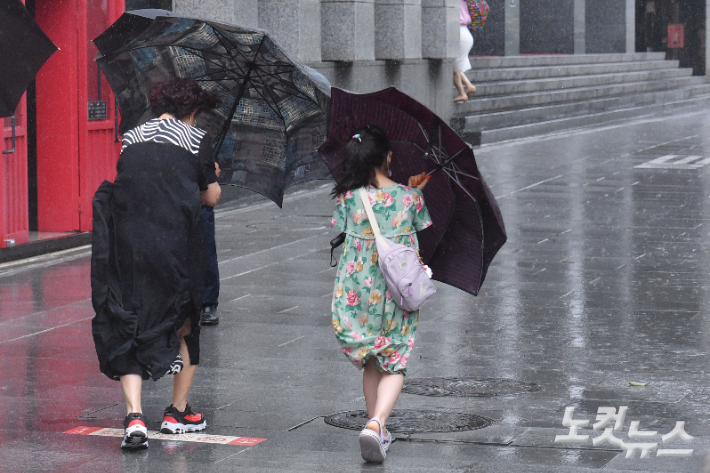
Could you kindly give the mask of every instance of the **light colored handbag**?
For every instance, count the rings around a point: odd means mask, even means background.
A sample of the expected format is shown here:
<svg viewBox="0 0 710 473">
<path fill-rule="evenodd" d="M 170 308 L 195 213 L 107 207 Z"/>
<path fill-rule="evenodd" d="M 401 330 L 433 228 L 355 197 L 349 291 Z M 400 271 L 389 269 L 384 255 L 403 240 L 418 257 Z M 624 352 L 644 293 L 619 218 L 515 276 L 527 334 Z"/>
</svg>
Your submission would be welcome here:
<svg viewBox="0 0 710 473">
<path fill-rule="evenodd" d="M 395 303 L 405 311 L 416 311 L 436 292 L 436 288 L 420 261 L 417 251 L 413 248 L 396 243 L 382 236 L 365 188 L 360 188 L 359 193 L 367 214 L 371 227 L 376 238 L 376 245 L 379 257 L 378 262 L 391 296 Z"/>
</svg>

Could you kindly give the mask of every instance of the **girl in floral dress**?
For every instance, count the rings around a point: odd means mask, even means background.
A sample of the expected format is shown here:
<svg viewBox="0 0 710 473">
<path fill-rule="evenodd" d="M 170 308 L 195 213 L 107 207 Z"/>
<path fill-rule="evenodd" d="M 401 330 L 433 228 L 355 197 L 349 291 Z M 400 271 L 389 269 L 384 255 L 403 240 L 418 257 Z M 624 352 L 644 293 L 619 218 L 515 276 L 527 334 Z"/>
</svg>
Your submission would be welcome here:
<svg viewBox="0 0 710 473">
<path fill-rule="evenodd" d="M 414 344 L 419 312 L 406 312 L 393 302 L 379 267 L 374 234 L 359 194 L 358 188 L 365 188 L 383 236 L 397 243 L 418 248 L 416 232 L 432 225 L 421 191 L 428 180 L 424 174 L 410 177 L 408 187 L 398 184 L 388 178 L 392 152 L 388 139 L 381 129 L 372 125 L 356 131 L 343 148 L 344 162 L 341 179 L 334 188 L 336 204 L 332 222 L 341 231 L 347 234 L 335 281 L 332 314 L 333 329 L 345 355 L 358 369 L 363 369 L 363 388 L 368 414 L 371 419 L 359 436 L 362 458 L 368 461 L 384 462 L 392 435 L 386 431 L 385 424 L 401 391 L 409 357 Z"/>
</svg>

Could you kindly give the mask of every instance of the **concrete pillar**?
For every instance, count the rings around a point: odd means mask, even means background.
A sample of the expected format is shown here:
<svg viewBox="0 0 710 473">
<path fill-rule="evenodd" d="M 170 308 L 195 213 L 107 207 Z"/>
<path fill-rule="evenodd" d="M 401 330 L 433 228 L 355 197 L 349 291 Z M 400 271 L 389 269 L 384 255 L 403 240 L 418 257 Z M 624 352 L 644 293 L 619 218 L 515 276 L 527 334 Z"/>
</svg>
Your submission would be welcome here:
<svg viewBox="0 0 710 473">
<path fill-rule="evenodd" d="M 259 27 L 268 30 L 279 44 L 289 53 L 302 62 L 317 62 L 321 60 L 321 2 L 317 0 L 259 0 L 258 17 Z"/>
<path fill-rule="evenodd" d="M 457 57 L 459 53 L 459 0 L 421 0 L 421 16 L 422 24 L 421 37 L 422 57 L 430 59 L 453 58 Z"/>
<path fill-rule="evenodd" d="M 349 62 L 361 60 L 375 60 L 375 53 L 374 0 L 321 0 L 321 47 L 322 61 L 345 61 Z"/>
<path fill-rule="evenodd" d="M 375 0 L 375 59 L 395 60 L 412 59 L 418 59 L 422 57 L 422 33 L 421 0 Z"/>
<path fill-rule="evenodd" d="M 574 0 L 574 54 L 585 54 L 586 50 L 586 0 Z"/>
<path fill-rule="evenodd" d="M 258 0 L 231 0 L 227 1 L 213 0 L 173 0 L 173 11 L 186 16 L 194 16 L 207 19 L 251 27 L 258 27 Z"/>
<path fill-rule="evenodd" d="M 520 53 L 520 17 L 519 0 L 505 0 L 505 31 L 504 35 L 505 39 L 504 48 L 504 56 L 518 56 Z"/>
<path fill-rule="evenodd" d="M 628 54 L 634 53 L 636 45 L 635 44 L 636 40 L 635 37 L 636 33 L 635 29 L 636 27 L 635 14 L 636 16 L 635 0 L 625 0 L 625 31 L 626 35 L 625 48 L 625 52 Z"/>
</svg>

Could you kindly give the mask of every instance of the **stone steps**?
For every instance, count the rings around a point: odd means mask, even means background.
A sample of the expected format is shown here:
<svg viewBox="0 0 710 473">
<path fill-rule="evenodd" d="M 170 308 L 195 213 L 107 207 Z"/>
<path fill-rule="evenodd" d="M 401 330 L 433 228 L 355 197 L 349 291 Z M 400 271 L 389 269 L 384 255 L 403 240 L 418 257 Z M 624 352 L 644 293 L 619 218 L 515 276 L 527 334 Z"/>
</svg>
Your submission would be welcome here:
<svg viewBox="0 0 710 473">
<path fill-rule="evenodd" d="M 639 71 L 622 73 L 583 75 L 564 77 L 556 77 L 532 80 L 513 80 L 489 82 L 473 82 L 478 90 L 477 94 L 485 97 L 504 96 L 509 96 L 527 93 L 543 92 L 606 86 L 607 85 L 617 85 L 627 83 L 636 83 L 652 81 L 664 81 L 692 76 L 692 69 L 685 69 L 673 68 L 653 71 Z"/>
<path fill-rule="evenodd" d="M 665 70 L 678 69 L 679 61 L 667 60 L 656 60 L 658 61 L 588 64 L 554 66 L 512 67 L 468 70 L 467 75 L 472 82 L 476 84 L 484 82 L 495 81 L 524 80 L 595 74 L 626 73 L 653 70 Z M 471 62 L 474 68 L 479 66 L 476 58 L 472 58 Z"/>
<path fill-rule="evenodd" d="M 651 52 L 649 53 L 615 54 L 559 55 L 514 56 L 476 57 L 470 59 L 475 62 L 477 69 L 490 68 L 516 67 L 552 66 L 569 65 L 611 63 L 660 61 L 665 59 L 665 53 L 661 52 Z"/>
<path fill-rule="evenodd" d="M 691 75 L 691 69 L 678 69 L 678 61 L 663 61 L 664 53 L 635 53 L 598 55 L 471 58 L 475 69 L 466 73 L 479 91 L 466 102 L 455 105 L 452 126 L 469 141 L 474 144 L 489 143 L 584 126 L 596 125 L 614 121 L 669 113 L 673 110 L 687 110 L 710 105 L 710 86 L 705 77 Z"/>
</svg>

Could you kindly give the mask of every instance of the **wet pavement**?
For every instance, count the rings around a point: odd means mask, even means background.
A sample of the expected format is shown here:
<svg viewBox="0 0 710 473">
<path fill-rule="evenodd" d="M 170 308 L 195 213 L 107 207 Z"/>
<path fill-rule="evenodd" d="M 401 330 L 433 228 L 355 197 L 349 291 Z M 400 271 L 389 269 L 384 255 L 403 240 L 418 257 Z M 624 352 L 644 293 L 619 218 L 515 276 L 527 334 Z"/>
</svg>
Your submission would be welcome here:
<svg viewBox="0 0 710 473">
<path fill-rule="evenodd" d="M 100 374 L 90 333 L 89 249 L 76 249 L 50 259 L 0 266 L 0 471 L 29 471 L 255 471 L 562 472 L 623 471 L 702 472 L 710 444 L 710 377 L 705 373 L 710 351 L 710 278 L 706 275 L 710 262 L 710 134 L 710 113 L 630 123 L 484 147 L 475 151 L 480 168 L 498 199 L 510 238 L 496 258 L 478 298 L 440 284 L 436 296 L 421 311 L 417 342 L 409 366 L 409 384 L 396 407 L 392 426 L 397 438 L 383 467 L 363 463 L 359 455 L 356 429 L 364 406 L 359 373 L 342 355 L 332 332 L 329 313 L 334 271 L 329 265 L 329 241 L 336 233 L 328 223 L 332 209 L 328 186 L 316 185 L 290 193 L 282 211 L 268 201 L 217 212 L 217 234 L 222 286 L 219 326 L 202 329 L 202 360 L 189 402 L 208 417 L 207 438 L 153 439 L 147 452 L 123 453 L 108 428 L 120 428 L 125 411 L 118 384 Z M 163 408 L 170 402 L 171 379 L 144 384 L 144 407 L 151 429 L 159 428 Z M 605 416 L 603 408 L 625 408 L 627 412 L 614 431 L 590 428 Z M 570 419 L 590 422 L 575 429 L 562 426 L 566 408 L 575 408 Z M 667 438 L 680 420 L 693 439 Z M 575 433 L 583 438 L 575 443 L 556 442 L 556 437 Z M 656 431 L 644 437 L 631 438 L 633 420 L 641 431 Z M 630 444 L 648 444 L 646 458 Z M 693 449 L 690 456 L 675 455 Z"/>
</svg>

